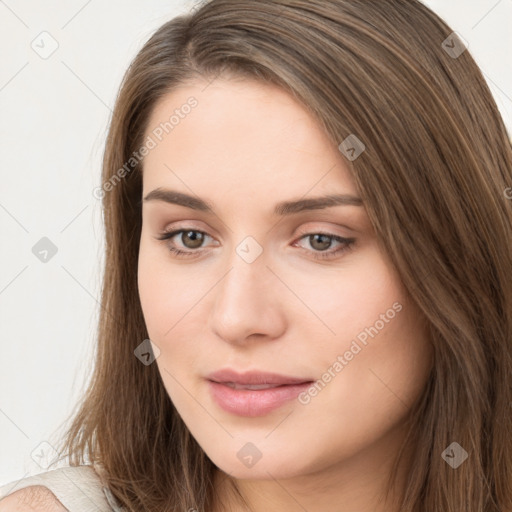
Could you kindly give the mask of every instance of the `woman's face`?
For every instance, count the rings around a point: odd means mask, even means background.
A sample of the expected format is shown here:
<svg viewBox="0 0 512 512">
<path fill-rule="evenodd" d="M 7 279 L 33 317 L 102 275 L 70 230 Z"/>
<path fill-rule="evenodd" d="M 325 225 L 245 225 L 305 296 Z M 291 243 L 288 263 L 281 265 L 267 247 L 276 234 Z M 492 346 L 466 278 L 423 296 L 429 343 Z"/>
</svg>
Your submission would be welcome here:
<svg viewBox="0 0 512 512">
<path fill-rule="evenodd" d="M 279 88 L 253 81 L 218 79 L 205 88 L 206 83 L 189 83 L 166 96 L 153 111 L 145 138 L 150 148 L 143 165 L 143 220 L 138 271 L 140 297 L 149 336 L 160 352 L 155 362 L 172 402 L 196 440 L 217 467 L 239 479 L 287 478 L 344 468 L 370 475 L 373 468 L 378 475 L 397 452 L 403 437 L 403 422 L 422 391 L 431 368 L 431 350 L 419 311 L 409 300 L 393 267 L 380 249 L 364 206 L 357 201 L 358 193 L 340 149 L 332 144 L 307 111 Z M 327 203 L 319 197 L 344 195 L 345 201 Z M 166 240 L 158 240 L 162 233 L 183 230 Z M 275 381 L 259 374 L 265 372 L 281 375 Z M 238 373 L 211 376 L 223 369 Z M 239 381 L 238 390 L 225 383 Z M 171 252 L 173 248 L 187 253 L 182 255 Z"/>
</svg>

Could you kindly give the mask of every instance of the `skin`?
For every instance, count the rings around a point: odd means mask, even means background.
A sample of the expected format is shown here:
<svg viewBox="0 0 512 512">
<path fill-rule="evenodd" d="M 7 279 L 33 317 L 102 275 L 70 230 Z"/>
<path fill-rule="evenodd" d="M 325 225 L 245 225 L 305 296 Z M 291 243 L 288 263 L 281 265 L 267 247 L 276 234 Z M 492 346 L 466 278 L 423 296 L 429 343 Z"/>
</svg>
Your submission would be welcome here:
<svg viewBox="0 0 512 512">
<path fill-rule="evenodd" d="M 42 510 L 50 512 L 69 512 L 49 489 L 40 485 L 23 488 L 14 492 L 0 501 L 0 512 L 32 512 L 38 510 Z"/>
<path fill-rule="evenodd" d="M 229 489 L 235 482 L 253 511 L 281 510 L 334 511 L 393 511 L 399 509 L 383 501 L 387 474 L 404 438 L 406 417 L 423 390 L 432 366 L 432 351 L 421 314 L 409 298 L 394 268 L 379 247 L 364 206 L 339 206 L 305 212 L 282 218 L 272 215 L 275 203 L 336 193 L 359 196 L 346 161 L 309 113 L 291 97 L 275 86 L 248 80 L 219 78 L 212 83 L 190 82 L 168 94 L 153 109 L 146 136 L 193 95 L 199 103 L 144 159 L 143 197 L 160 186 L 200 197 L 214 204 L 215 215 L 160 201 L 144 201 L 138 275 L 140 299 L 149 335 L 161 353 L 155 361 L 169 396 L 195 439 L 219 469 L 215 480 L 222 501 L 217 510 L 239 510 Z M 214 370 L 230 367 L 242 372 L 255 369 L 317 380 L 344 354 L 359 333 L 371 326 L 396 302 L 402 307 L 355 356 L 305 405 L 296 399 L 261 417 L 247 418 L 224 411 L 212 400 L 205 377 Z M 321 232 L 356 240 L 353 246 L 329 259 L 315 260 L 323 245 L 305 235 Z M 248 235 L 254 238 L 264 252 L 250 264 L 240 257 L 235 249 Z M 250 441 L 263 456 L 252 468 L 242 464 L 236 453 Z M 201 245 L 185 236 L 193 228 L 208 233 Z M 156 239 L 164 230 L 181 229 L 186 231 L 165 242 Z M 179 258 L 169 251 L 169 245 L 196 254 L 191 258 Z M 324 242 L 324 253 L 338 249 L 342 244 L 331 238 Z"/>
</svg>

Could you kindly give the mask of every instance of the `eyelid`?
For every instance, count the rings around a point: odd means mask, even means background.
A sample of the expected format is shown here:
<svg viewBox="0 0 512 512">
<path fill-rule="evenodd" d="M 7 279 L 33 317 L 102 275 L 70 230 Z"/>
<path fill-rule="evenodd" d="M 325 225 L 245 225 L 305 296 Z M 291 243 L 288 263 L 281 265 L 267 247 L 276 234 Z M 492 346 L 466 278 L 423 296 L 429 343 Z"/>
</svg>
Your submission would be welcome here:
<svg viewBox="0 0 512 512">
<path fill-rule="evenodd" d="M 296 236 L 302 236 L 312 234 L 319 234 L 321 233 L 330 236 L 337 236 L 343 238 L 351 238 L 354 236 L 351 234 L 346 235 L 336 232 L 336 228 L 344 228 L 354 234 L 354 230 L 352 230 L 346 226 L 336 224 L 336 226 L 324 228 L 316 225 L 311 226 L 307 224 L 299 226 Z"/>
<path fill-rule="evenodd" d="M 335 226 L 326 228 L 317 227 L 318 223 L 310 222 L 301 225 L 295 232 L 294 237 L 302 236 L 310 234 L 319 234 L 321 233 L 330 236 L 338 236 L 342 238 L 352 238 L 354 235 L 354 230 L 344 225 L 336 224 Z M 190 230 L 197 231 L 214 238 L 217 237 L 211 234 L 212 228 L 206 228 L 198 227 L 193 224 L 194 221 L 188 221 L 189 223 L 185 224 L 173 223 L 171 224 L 160 232 L 161 234 L 175 232 L 173 231 Z M 337 228 L 343 228 L 349 231 L 351 233 L 344 235 L 344 234 L 333 232 Z"/>
<path fill-rule="evenodd" d="M 324 234 L 327 236 L 337 236 L 343 238 L 352 238 L 353 235 L 346 235 L 332 231 L 335 228 L 320 228 L 306 224 L 300 226 L 293 234 L 294 238 L 302 237 L 306 235 L 317 234 Z M 192 224 L 188 224 L 182 225 L 174 223 L 161 230 L 159 235 L 163 235 L 180 231 L 194 231 L 199 232 L 211 238 L 215 238 L 217 237 L 210 234 L 211 228 L 204 229 L 200 227 L 197 227 Z M 340 226 L 353 232 L 349 227 L 337 225 L 338 229 Z"/>
</svg>

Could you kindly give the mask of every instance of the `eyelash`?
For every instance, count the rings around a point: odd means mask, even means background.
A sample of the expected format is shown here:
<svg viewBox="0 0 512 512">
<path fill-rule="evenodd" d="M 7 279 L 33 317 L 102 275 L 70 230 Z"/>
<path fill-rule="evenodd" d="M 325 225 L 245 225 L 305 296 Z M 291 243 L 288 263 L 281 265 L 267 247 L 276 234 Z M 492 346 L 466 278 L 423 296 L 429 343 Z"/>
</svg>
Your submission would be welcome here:
<svg viewBox="0 0 512 512">
<path fill-rule="evenodd" d="M 352 249 L 355 239 L 353 238 L 346 238 L 320 231 L 321 232 L 315 232 L 305 233 L 300 236 L 298 240 L 314 235 L 323 235 L 345 245 L 331 251 L 313 251 L 314 255 L 313 258 L 317 260 L 329 260 L 340 254 Z M 202 235 L 210 236 L 206 233 L 196 229 L 183 228 L 178 230 L 174 230 L 170 232 L 163 232 L 156 238 L 161 241 L 166 241 L 174 237 L 175 235 L 187 232 L 201 233 Z M 195 250 L 184 251 L 172 246 L 168 245 L 168 250 L 178 257 L 191 258 L 195 257 L 199 251 Z"/>
</svg>

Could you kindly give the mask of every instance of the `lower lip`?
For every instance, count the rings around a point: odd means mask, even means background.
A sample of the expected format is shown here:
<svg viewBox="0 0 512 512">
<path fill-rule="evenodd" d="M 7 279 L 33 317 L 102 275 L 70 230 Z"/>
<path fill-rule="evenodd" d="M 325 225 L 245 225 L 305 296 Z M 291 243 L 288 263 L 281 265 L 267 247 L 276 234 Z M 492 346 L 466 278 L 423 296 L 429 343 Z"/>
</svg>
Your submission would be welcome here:
<svg viewBox="0 0 512 512">
<path fill-rule="evenodd" d="M 277 387 L 258 390 L 250 390 L 234 389 L 224 384 L 208 381 L 210 391 L 214 401 L 223 409 L 228 412 L 241 416 L 252 417 L 262 416 L 278 408 L 288 401 L 292 400 L 311 386 L 312 382 L 290 385 L 285 385 Z"/>
</svg>

